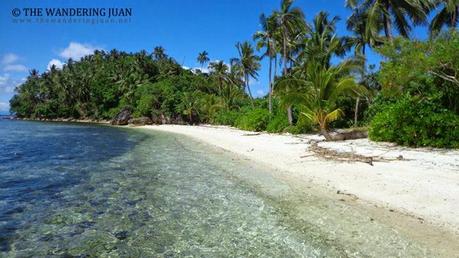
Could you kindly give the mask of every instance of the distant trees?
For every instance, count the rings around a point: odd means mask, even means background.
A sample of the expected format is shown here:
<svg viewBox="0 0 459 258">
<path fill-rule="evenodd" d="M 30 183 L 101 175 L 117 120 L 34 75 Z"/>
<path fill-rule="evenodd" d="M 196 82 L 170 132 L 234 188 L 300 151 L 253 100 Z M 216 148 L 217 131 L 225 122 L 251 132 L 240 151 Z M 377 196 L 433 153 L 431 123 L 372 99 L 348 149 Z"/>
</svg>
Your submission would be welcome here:
<svg viewBox="0 0 459 258">
<path fill-rule="evenodd" d="M 153 55 L 156 61 L 157 60 L 162 60 L 167 58 L 167 56 L 165 52 L 165 50 L 162 46 L 159 46 L 155 47 L 153 51 Z"/>
<path fill-rule="evenodd" d="M 247 90 L 249 94 L 250 98 L 254 99 L 250 88 L 250 78 L 257 79 L 258 75 L 258 71 L 260 68 L 260 58 L 254 53 L 254 49 L 248 41 L 241 43 L 239 41 L 236 45 L 239 54 L 239 58 L 237 61 L 242 69 L 242 73 L 244 80 L 244 86 Z"/>
<path fill-rule="evenodd" d="M 201 65 L 201 69 L 203 68 L 204 64 L 205 64 L 210 61 L 209 56 L 208 58 L 208 53 L 205 51 L 203 51 L 199 53 L 197 59 L 198 63 L 202 64 Z"/>
</svg>

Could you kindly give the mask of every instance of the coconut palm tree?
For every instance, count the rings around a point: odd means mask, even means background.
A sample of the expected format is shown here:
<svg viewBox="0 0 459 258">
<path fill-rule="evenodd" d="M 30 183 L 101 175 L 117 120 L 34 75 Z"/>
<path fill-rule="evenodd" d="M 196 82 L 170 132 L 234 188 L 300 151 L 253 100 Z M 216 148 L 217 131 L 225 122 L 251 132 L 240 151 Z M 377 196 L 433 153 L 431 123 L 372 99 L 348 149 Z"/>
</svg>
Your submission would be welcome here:
<svg viewBox="0 0 459 258">
<path fill-rule="evenodd" d="M 376 29 L 376 33 L 367 29 L 371 28 L 368 25 L 368 14 L 358 8 L 354 8 L 352 15 L 348 18 L 346 22 L 347 28 L 353 35 L 349 39 L 350 43 L 354 46 L 355 54 L 365 55 L 367 46 L 374 46 L 383 41 L 378 38 L 377 32 L 381 30 L 382 26 Z M 382 23 L 379 24 L 382 25 Z"/>
<path fill-rule="evenodd" d="M 367 32 L 371 35 L 375 35 L 380 32 L 378 31 L 382 23 L 385 35 L 388 40 L 392 40 L 393 36 L 393 26 L 395 23 L 395 28 L 403 37 L 408 37 L 412 28 L 410 21 L 415 25 L 423 24 L 427 19 L 427 13 L 431 6 L 430 0 L 347 0 L 346 3 L 347 6 L 366 14 Z"/>
<path fill-rule="evenodd" d="M 203 51 L 198 54 L 197 60 L 201 65 L 201 71 L 202 69 L 204 64 L 208 62 L 209 62 L 208 52 L 204 51 Z"/>
<path fill-rule="evenodd" d="M 312 60 L 311 62 L 305 63 L 294 71 L 292 75 L 288 77 L 284 77 L 276 83 L 276 88 L 278 88 L 282 99 L 285 104 L 295 103 L 301 109 L 301 115 L 303 115 L 314 123 L 318 125 L 323 136 L 328 140 L 334 139 L 329 132 L 329 123 L 335 121 L 343 115 L 343 111 L 337 106 L 337 100 L 340 96 L 347 95 L 353 95 L 357 92 L 363 93 L 367 90 L 356 83 L 355 79 L 350 74 L 351 71 L 360 67 L 355 60 L 347 60 L 337 65 L 326 67 L 317 60 Z M 284 89 L 291 88 L 288 90 Z"/>
<path fill-rule="evenodd" d="M 222 61 L 212 62 L 209 64 L 211 79 L 212 77 L 218 86 L 218 96 L 222 98 L 224 108 L 230 109 L 234 107 L 236 99 L 241 99 L 246 96 L 243 91 L 242 85 L 244 85 L 244 81 L 241 78 L 243 73 L 242 70 L 243 70 L 240 64 L 238 59 L 232 59 L 230 68 Z"/>
<path fill-rule="evenodd" d="M 257 79 L 258 75 L 258 71 L 260 68 L 260 57 L 254 54 L 254 49 L 248 41 L 242 43 L 238 42 L 236 45 L 239 55 L 239 62 L 241 66 L 243 75 L 245 88 L 248 92 L 251 99 L 253 98 L 250 88 L 249 82 L 250 78 Z"/>
<path fill-rule="evenodd" d="M 153 55 L 156 61 L 157 60 L 163 60 L 167 58 L 167 56 L 165 52 L 165 50 L 162 46 L 158 46 L 154 48 Z"/>
<path fill-rule="evenodd" d="M 255 33 L 253 37 L 257 44 L 256 46 L 257 50 L 264 48 L 266 49 L 261 58 L 269 57 L 269 91 L 268 108 L 270 113 L 272 113 L 272 97 L 273 93 L 272 76 L 272 69 L 273 59 L 277 56 L 276 47 L 276 41 L 275 37 L 276 29 L 276 24 L 275 20 L 273 16 L 267 18 L 263 13 L 260 17 L 260 23 L 262 27 L 262 30 Z"/>
<path fill-rule="evenodd" d="M 228 66 L 222 61 L 218 61 L 214 62 L 211 62 L 209 65 L 210 70 L 210 74 L 214 79 L 217 83 L 218 87 L 218 93 L 221 97 L 223 89 L 225 83 L 226 83 L 230 80 L 228 74 Z"/>
<path fill-rule="evenodd" d="M 302 40 L 299 44 L 299 52 L 297 62 L 308 62 L 312 59 L 315 59 L 325 66 L 329 66 L 332 56 L 334 55 L 342 57 L 351 46 L 347 37 L 340 38 L 336 34 L 336 24 L 339 20 L 339 17 L 335 16 L 330 19 L 327 12 L 319 12 L 314 19 L 312 25 Z"/>
<path fill-rule="evenodd" d="M 274 12 L 273 15 L 275 18 L 277 24 L 276 26 L 279 30 L 280 33 L 282 50 L 283 74 L 285 77 L 287 74 L 288 68 L 287 68 L 289 56 L 289 45 L 292 39 L 300 32 L 305 31 L 306 25 L 303 12 L 300 8 L 292 6 L 294 0 L 282 0 L 280 10 Z M 288 119 L 290 124 L 293 124 L 293 117 L 292 108 L 288 106 Z"/>
<path fill-rule="evenodd" d="M 442 7 L 440 11 L 433 18 L 429 27 L 430 32 L 432 36 L 436 36 L 441 30 L 445 26 L 452 28 L 456 28 L 459 18 L 459 0 L 436 0 L 434 4 Z"/>
</svg>

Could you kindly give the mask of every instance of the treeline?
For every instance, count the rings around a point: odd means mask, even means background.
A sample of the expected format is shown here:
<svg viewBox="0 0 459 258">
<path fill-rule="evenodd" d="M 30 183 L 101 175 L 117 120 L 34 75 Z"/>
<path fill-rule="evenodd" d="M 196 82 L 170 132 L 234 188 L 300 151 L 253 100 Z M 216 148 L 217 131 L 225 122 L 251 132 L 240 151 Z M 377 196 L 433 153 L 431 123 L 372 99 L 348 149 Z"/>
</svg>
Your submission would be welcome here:
<svg viewBox="0 0 459 258">
<path fill-rule="evenodd" d="M 334 140 L 329 128 L 338 128 L 363 126 L 368 127 L 371 139 L 415 146 L 459 147 L 459 81 L 457 75 L 459 68 L 459 38 L 455 28 L 458 20 L 459 2 L 446 0 L 419 1 L 415 0 L 390 1 L 386 0 L 349 0 L 344 2 L 353 14 L 345 21 L 350 35 L 338 35 L 336 28 L 339 18 L 323 12 L 318 13 L 310 23 L 306 22 L 303 11 L 293 5 L 293 0 L 283 0 L 278 10 L 260 17 L 261 30 L 254 33 L 255 46 L 248 41 L 235 44 L 238 56 L 226 62 L 221 61 L 211 62 L 206 50 L 198 54 L 197 61 L 210 72 L 205 74 L 203 69 L 185 70 L 160 47 L 156 47 L 152 52 L 126 53 L 115 50 L 108 52 L 99 51 L 78 61 L 69 60 L 61 70 L 54 67 L 41 74 L 33 70 L 11 101 L 11 110 L 19 117 L 42 118 L 76 118 L 109 119 L 123 109 L 129 109 L 135 117 L 148 117 L 159 123 L 207 123 L 232 125 L 247 130 L 300 133 L 318 130 L 329 140 Z M 249 81 L 257 78 L 262 58 L 269 60 L 269 93 L 263 98 L 253 99 Z M 413 26 L 427 24 L 430 12 L 435 12 L 427 29 L 431 39 L 424 41 L 410 40 L 409 36 Z M 379 70 L 366 63 L 365 57 L 368 47 L 385 58 Z"/>
<path fill-rule="evenodd" d="M 212 114 L 221 109 L 231 109 L 245 105 L 250 101 L 243 91 L 243 83 L 238 75 L 237 64 L 230 69 L 222 61 L 210 65 L 215 68 L 210 75 L 183 69 L 174 59 L 168 57 L 162 47 L 157 47 L 151 55 L 144 51 L 137 53 L 127 53 L 114 50 L 109 52 L 97 51 L 92 55 L 87 56 L 78 61 L 68 60 L 61 70 L 53 66 L 49 70 L 40 75 L 36 70 L 32 70 L 26 81 L 17 88 L 17 93 L 10 101 L 11 109 L 18 117 L 41 118 L 112 119 L 123 107 L 131 110 L 134 116 L 160 117 L 168 122 L 186 122 L 190 123 L 211 122 Z"/>
</svg>

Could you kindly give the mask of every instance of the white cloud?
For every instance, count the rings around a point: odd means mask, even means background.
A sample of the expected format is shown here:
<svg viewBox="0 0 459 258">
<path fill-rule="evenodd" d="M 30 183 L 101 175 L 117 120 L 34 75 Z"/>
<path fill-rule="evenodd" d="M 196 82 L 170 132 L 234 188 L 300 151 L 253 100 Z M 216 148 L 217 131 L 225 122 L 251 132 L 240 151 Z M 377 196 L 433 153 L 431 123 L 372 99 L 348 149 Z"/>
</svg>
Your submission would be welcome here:
<svg viewBox="0 0 459 258">
<path fill-rule="evenodd" d="M 255 97 L 264 97 L 266 94 L 267 93 L 263 90 L 260 89 L 256 91 Z"/>
<path fill-rule="evenodd" d="M 16 62 L 20 59 L 16 54 L 10 53 L 6 54 L 2 57 L 1 63 L 3 71 L 10 72 L 23 72 L 27 71 L 27 67 L 25 65 L 19 64 Z"/>
<path fill-rule="evenodd" d="M 83 57 L 87 55 L 93 54 L 95 50 L 103 50 L 102 48 L 90 45 L 91 44 L 84 44 L 76 42 L 70 42 L 69 46 L 60 52 L 60 56 L 66 59 L 67 59 L 71 58 L 75 60 L 79 60 Z"/>
<path fill-rule="evenodd" d="M 9 54 L 5 54 L 2 59 L 2 64 L 5 65 L 11 64 L 17 61 L 18 61 L 19 57 L 16 55 L 12 53 L 7 53 Z"/>
<path fill-rule="evenodd" d="M 63 65 L 64 65 L 64 63 L 57 59 L 54 59 L 50 60 L 47 66 L 47 70 L 50 70 L 52 65 L 56 65 L 54 66 L 58 69 L 62 69 Z"/>
<path fill-rule="evenodd" d="M 10 64 L 6 65 L 3 69 L 4 71 L 9 72 L 23 72 L 27 71 L 27 67 L 21 64 Z"/>
<path fill-rule="evenodd" d="M 6 84 L 9 79 L 9 74 L 5 74 L 2 76 L 0 76 L 0 86 L 6 85 Z"/>
<path fill-rule="evenodd" d="M 11 78 L 9 74 L 5 73 L 6 74 L 0 75 L 0 94 L 5 93 L 13 93 L 15 89 L 17 86 L 25 81 L 25 78 L 19 79 L 15 79 Z"/>
<path fill-rule="evenodd" d="M 0 102 L 0 112 L 8 112 L 10 108 L 9 103 L 5 102 Z"/>
</svg>

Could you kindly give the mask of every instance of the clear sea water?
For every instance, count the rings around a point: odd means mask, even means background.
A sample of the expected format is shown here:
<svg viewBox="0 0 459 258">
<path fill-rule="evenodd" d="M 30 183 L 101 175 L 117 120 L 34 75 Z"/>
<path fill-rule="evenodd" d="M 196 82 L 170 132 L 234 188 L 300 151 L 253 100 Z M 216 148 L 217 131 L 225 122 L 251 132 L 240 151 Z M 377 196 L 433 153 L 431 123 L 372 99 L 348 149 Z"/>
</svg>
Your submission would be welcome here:
<svg viewBox="0 0 459 258">
<path fill-rule="evenodd" d="M 223 151 L 178 135 L 139 130 L 114 128 L 109 126 L 17 121 L 0 121 L 0 257 L 387 257 L 431 257 L 436 255 L 431 249 L 410 239 L 382 223 L 375 222 L 367 215 L 352 209 L 340 202 L 323 198 L 307 192 L 299 192 L 275 177 L 265 168 Z"/>
</svg>

